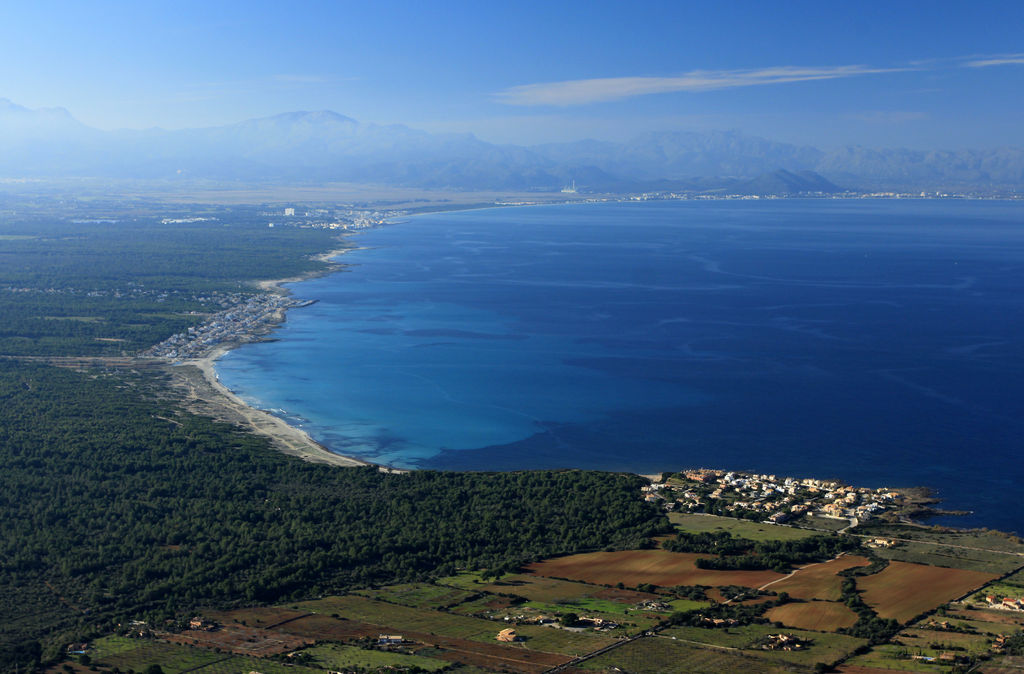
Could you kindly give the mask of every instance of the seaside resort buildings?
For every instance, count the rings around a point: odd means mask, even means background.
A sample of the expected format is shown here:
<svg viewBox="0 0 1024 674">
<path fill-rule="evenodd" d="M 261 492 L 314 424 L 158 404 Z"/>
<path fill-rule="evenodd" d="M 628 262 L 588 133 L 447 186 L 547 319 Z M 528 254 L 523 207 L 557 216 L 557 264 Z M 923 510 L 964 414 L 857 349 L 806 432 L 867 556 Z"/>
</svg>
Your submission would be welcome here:
<svg viewBox="0 0 1024 674">
<path fill-rule="evenodd" d="M 644 498 L 650 502 L 660 502 L 666 510 L 720 514 L 779 523 L 783 523 L 806 515 L 851 520 L 851 524 L 869 519 L 901 505 L 904 499 L 899 492 L 885 488 L 875 489 L 848 486 L 837 482 L 807 478 L 778 478 L 774 475 L 752 474 L 701 468 L 673 475 L 663 482 L 656 482 L 643 488 Z M 877 546 L 887 545 L 885 541 L 878 541 Z"/>
</svg>

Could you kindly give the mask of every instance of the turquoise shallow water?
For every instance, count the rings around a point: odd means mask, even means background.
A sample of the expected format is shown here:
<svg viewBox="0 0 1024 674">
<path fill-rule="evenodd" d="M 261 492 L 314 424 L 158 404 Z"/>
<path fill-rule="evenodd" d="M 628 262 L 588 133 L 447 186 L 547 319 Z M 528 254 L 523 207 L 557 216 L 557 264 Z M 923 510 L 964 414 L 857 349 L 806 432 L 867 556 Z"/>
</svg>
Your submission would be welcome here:
<svg viewBox="0 0 1024 674">
<path fill-rule="evenodd" d="M 1024 477 L 1019 457 L 1024 393 L 1024 204 L 994 202 L 785 200 L 770 202 L 665 202 L 513 208 L 422 216 L 354 236 L 358 249 L 343 256 L 347 271 L 292 286 L 295 295 L 318 303 L 289 313 L 274 342 L 246 345 L 217 363 L 222 381 L 254 405 L 274 410 L 335 451 L 397 466 L 463 469 L 574 467 L 647 472 L 704 465 L 843 479 L 863 485 L 926 485 L 938 488 L 948 506 L 978 511 L 963 522 L 1024 530 L 1024 507 L 1006 496 Z"/>
</svg>

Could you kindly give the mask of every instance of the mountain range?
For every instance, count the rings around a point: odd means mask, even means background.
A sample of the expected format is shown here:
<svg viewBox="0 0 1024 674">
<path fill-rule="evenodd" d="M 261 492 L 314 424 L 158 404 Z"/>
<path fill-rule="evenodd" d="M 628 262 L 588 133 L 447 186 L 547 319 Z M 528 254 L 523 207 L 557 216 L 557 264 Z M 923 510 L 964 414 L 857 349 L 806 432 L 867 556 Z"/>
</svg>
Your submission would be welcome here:
<svg viewBox="0 0 1024 674">
<path fill-rule="evenodd" d="M 334 112 L 293 112 L 221 126 L 170 131 L 161 129 L 104 131 L 84 125 L 62 108 L 32 110 L 0 98 L 0 178 L 210 179 L 223 181 L 308 183 L 343 182 L 474 190 L 556 191 L 573 179 L 581 191 L 624 192 L 647 190 L 727 191 L 756 194 L 778 194 L 838 190 L 835 183 L 851 189 L 1020 189 L 1024 188 L 1024 149 L 1011 147 L 979 150 L 931 151 L 846 147 L 830 151 L 767 140 L 733 131 L 643 133 L 624 143 L 590 140 L 525 147 L 487 143 L 470 134 L 434 134 L 404 126 L 362 123 Z"/>
</svg>

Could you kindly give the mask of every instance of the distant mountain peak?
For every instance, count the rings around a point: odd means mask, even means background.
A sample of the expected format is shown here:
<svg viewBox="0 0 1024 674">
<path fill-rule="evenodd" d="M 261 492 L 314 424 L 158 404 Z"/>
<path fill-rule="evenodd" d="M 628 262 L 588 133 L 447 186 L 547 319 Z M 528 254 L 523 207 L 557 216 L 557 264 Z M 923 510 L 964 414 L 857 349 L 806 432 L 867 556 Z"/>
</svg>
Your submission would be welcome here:
<svg viewBox="0 0 1024 674">
<path fill-rule="evenodd" d="M 437 188 L 557 191 L 573 178 L 582 191 L 632 192 L 653 190 L 761 194 L 831 193 L 841 191 L 830 179 L 856 188 L 889 189 L 1024 188 L 1024 148 L 997 148 L 986 150 L 926 151 L 848 147 L 826 152 L 817 148 L 773 141 L 734 130 L 714 131 L 676 130 L 640 133 L 626 142 L 587 140 L 527 147 L 491 144 L 466 133 L 435 134 L 401 125 L 364 123 L 330 110 L 294 111 L 217 126 L 169 131 L 160 129 L 104 131 L 81 124 L 65 108 L 30 109 L 0 97 L 0 177 L 174 177 L 182 172 L 209 179 L 359 182 Z"/>
<path fill-rule="evenodd" d="M 333 123 L 341 123 L 359 125 L 358 121 L 354 119 L 330 110 L 323 110 L 319 111 L 294 111 L 277 114 L 264 119 L 279 121 L 296 122 Z"/>
</svg>

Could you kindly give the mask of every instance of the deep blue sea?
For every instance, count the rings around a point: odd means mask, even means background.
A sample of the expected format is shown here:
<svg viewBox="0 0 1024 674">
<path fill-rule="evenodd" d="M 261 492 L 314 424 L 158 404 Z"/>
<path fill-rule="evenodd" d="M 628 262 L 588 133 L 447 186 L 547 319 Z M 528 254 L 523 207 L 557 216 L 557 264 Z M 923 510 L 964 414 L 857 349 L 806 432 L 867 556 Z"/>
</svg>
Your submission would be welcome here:
<svg viewBox="0 0 1024 674">
<path fill-rule="evenodd" d="M 943 522 L 1024 531 L 1024 459 L 1024 202 L 781 200 L 625 203 L 507 208 L 418 216 L 351 237 L 360 248 L 342 256 L 346 271 L 291 286 L 294 296 L 319 302 L 291 312 L 272 342 L 247 345 L 228 354 L 217 364 L 221 380 L 252 404 L 275 411 L 336 452 L 396 466 L 476 470 L 568 467 L 649 472 L 703 466 L 838 479 L 864 486 L 931 486 L 950 508 L 973 510 L 975 515 Z"/>
</svg>

